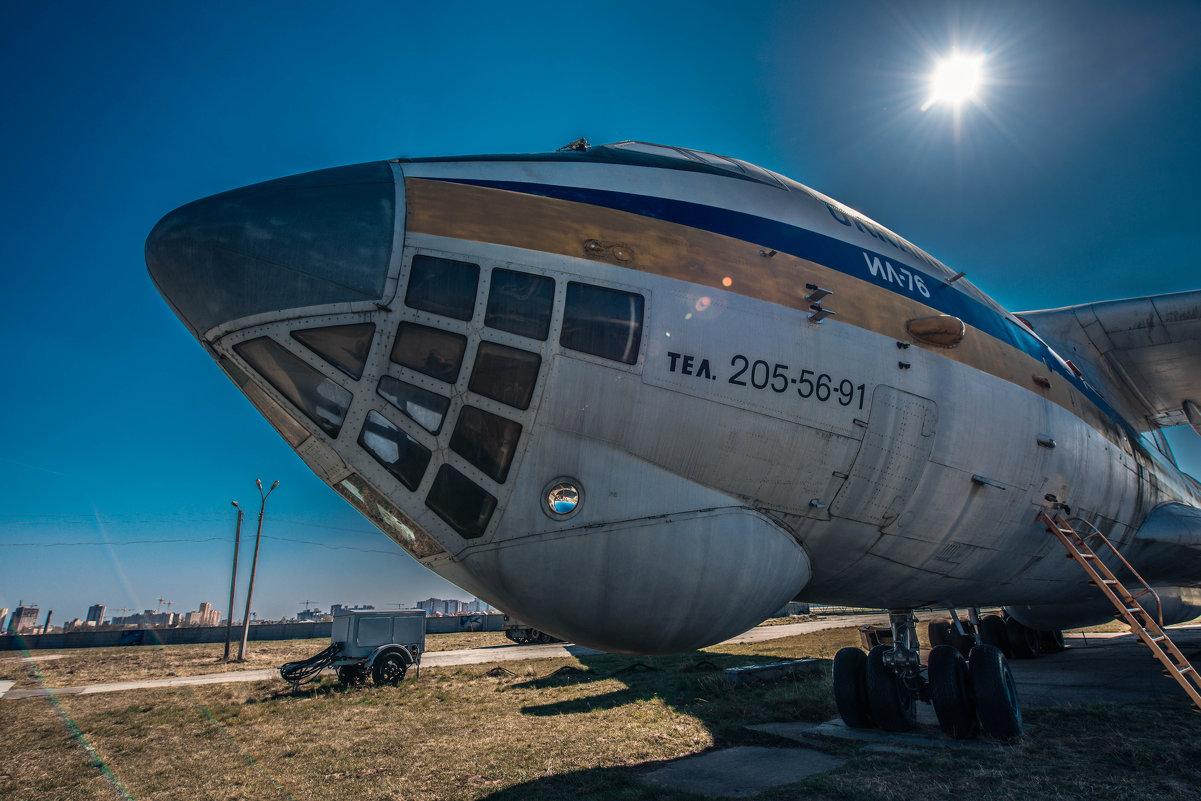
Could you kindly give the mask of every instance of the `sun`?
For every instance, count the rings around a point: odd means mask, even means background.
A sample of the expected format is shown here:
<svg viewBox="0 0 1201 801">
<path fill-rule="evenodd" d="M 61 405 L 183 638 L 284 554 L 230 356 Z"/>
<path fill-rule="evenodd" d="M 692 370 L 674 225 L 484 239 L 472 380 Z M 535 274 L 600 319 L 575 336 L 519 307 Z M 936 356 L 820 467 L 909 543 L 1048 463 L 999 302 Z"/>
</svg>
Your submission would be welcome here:
<svg viewBox="0 0 1201 801">
<path fill-rule="evenodd" d="M 974 98 L 981 83 L 983 55 L 965 56 L 957 54 L 940 62 L 931 77 L 931 95 L 920 110 L 925 111 L 936 103 L 943 103 L 956 107 L 966 101 Z"/>
</svg>

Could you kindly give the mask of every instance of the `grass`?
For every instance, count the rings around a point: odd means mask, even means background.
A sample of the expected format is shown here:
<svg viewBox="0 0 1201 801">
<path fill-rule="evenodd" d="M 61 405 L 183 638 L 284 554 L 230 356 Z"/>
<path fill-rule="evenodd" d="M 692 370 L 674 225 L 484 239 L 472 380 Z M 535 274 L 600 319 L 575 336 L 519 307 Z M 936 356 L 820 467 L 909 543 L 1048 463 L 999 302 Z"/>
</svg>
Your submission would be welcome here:
<svg viewBox="0 0 1201 801">
<path fill-rule="evenodd" d="M 856 629 L 827 630 L 763 643 L 724 646 L 668 657 L 597 656 L 507 663 L 493 677 L 490 665 L 425 669 L 400 687 L 343 689 L 328 678 L 301 696 L 289 696 L 281 680 L 0 702 L 5 759 L 0 760 L 0 798 L 20 801 L 114 799 L 472 799 L 582 801 L 607 798 L 682 801 L 697 797 L 644 786 L 637 779 L 668 759 L 730 745 L 795 746 L 778 738 L 744 729 L 747 724 L 784 720 L 823 721 L 835 715 L 827 676 L 804 677 L 733 691 L 724 685 L 716 668 L 806 656 L 831 658 L 839 647 L 859 642 Z M 1201 786 L 1201 747 L 1197 743 L 1197 717 L 1182 698 L 1153 703 L 1033 711 L 1026 717 L 1035 727 L 1019 747 L 1005 751 L 881 753 L 834 741 L 815 741 L 813 747 L 849 758 L 843 768 L 763 794 L 762 799 L 963 799 L 978 801 L 1135 797 L 1196 800 Z M 150 649 L 136 649 L 143 660 L 164 658 Z M 322 641 L 298 641 L 304 656 Z M 555 675 L 564 666 L 578 671 Z"/>
</svg>

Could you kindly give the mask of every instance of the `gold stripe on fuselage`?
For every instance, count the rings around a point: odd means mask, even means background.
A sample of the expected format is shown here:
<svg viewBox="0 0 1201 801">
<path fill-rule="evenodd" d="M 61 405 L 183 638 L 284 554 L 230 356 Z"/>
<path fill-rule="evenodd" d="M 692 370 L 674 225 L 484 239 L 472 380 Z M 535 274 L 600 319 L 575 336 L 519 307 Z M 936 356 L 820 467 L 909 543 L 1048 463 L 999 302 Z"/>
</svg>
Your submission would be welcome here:
<svg viewBox="0 0 1201 801">
<path fill-rule="evenodd" d="M 837 312 L 837 321 L 893 338 L 985 372 L 1034 392 L 1076 414 L 1090 410 L 1097 418 L 1088 422 L 1105 431 L 1104 416 L 1082 397 L 1077 390 L 1032 356 L 969 325 L 961 345 L 947 349 L 926 346 L 912 339 L 905 327 L 910 319 L 940 314 L 938 310 L 866 281 L 783 252 L 765 259 L 758 245 L 719 234 L 637 214 L 584 203 L 430 179 L 405 178 L 408 231 L 596 260 L 742 295 L 807 312 L 805 283 L 818 285 L 834 293 L 827 305 Z M 1035 375 L 1051 380 L 1049 389 L 1034 382 Z M 620 244 L 623 259 L 612 256 Z M 588 242 L 602 244 L 590 251 Z"/>
</svg>

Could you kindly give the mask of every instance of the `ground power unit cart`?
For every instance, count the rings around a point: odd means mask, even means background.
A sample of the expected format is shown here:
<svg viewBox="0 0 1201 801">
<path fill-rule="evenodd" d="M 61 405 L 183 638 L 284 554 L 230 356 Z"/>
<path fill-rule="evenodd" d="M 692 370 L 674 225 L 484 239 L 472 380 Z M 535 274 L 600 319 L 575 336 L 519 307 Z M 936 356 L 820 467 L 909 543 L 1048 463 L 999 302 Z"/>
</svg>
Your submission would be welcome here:
<svg viewBox="0 0 1201 801">
<path fill-rule="evenodd" d="M 421 656 L 425 649 L 425 611 L 356 611 L 337 614 L 333 619 L 330 646 L 318 654 L 305 660 L 286 664 L 279 668 L 281 676 L 296 689 L 305 682 L 314 680 L 322 670 L 328 667 L 336 670 L 339 680 L 346 685 L 363 684 L 370 677 L 377 686 L 399 684 L 410 668 L 415 666 L 419 674 Z"/>
</svg>

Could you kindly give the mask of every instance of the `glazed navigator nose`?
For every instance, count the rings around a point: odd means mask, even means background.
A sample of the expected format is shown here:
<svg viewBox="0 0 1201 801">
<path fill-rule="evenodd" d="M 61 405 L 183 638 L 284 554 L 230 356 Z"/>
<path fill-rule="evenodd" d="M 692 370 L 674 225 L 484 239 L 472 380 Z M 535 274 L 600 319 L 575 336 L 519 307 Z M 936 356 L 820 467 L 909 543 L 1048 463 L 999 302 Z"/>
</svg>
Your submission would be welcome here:
<svg viewBox="0 0 1201 801">
<path fill-rule="evenodd" d="M 382 297 L 394 238 L 397 189 L 389 163 L 381 161 L 311 172 L 230 191 L 187 204 L 164 216 L 148 236 L 145 247 L 146 265 L 158 289 L 192 333 L 199 338 L 215 326 L 253 314 L 334 303 L 377 300 Z"/>
</svg>

